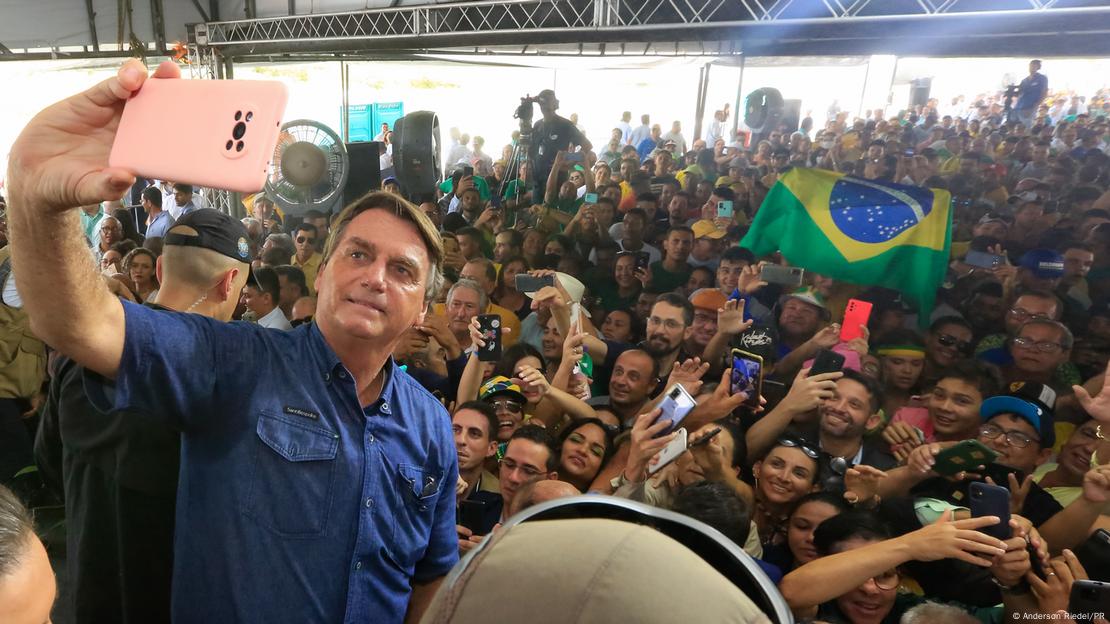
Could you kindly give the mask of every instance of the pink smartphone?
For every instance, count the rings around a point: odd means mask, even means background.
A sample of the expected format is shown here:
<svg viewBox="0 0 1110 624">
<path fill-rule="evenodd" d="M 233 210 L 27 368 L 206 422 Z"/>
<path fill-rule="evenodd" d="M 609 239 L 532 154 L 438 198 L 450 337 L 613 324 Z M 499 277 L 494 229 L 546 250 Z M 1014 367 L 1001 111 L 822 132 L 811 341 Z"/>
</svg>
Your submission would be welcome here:
<svg viewBox="0 0 1110 624">
<path fill-rule="evenodd" d="M 139 176 L 252 194 L 262 189 L 279 134 L 281 122 L 288 96 L 286 87 L 277 81 L 150 79 L 126 102 L 109 159 L 110 166 L 124 168 Z"/>
</svg>

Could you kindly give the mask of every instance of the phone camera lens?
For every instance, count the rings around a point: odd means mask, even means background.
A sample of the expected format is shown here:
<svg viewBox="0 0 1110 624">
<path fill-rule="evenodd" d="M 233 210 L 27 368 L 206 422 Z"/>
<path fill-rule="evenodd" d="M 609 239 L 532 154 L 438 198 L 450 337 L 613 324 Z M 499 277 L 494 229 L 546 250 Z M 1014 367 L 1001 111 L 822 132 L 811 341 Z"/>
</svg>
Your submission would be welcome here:
<svg viewBox="0 0 1110 624">
<path fill-rule="evenodd" d="M 244 146 L 244 142 L 240 140 L 236 144 L 235 148 L 237 152 L 241 152 L 243 150 Z"/>
<path fill-rule="evenodd" d="M 249 111 L 248 111 L 245 118 L 247 122 L 251 121 L 253 117 L 253 112 Z"/>
<path fill-rule="evenodd" d="M 226 144 L 226 145 L 225 149 L 229 151 L 232 149 L 234 143 L 233 140 L 228 140 Z"/>
<path fill-rule="evenodd" d="M 240 139 L 245 135 L 246 129 L 246 124 L 241 121 L 234 126 L 233 131 L 233 137 L 236 141 Z"/>
<path fill-rule="evenodd" d="M 240 120 L 242 116 L 242 112 L 237 110 L 234 116 L 235 121 L 239 121 Z"/>
</svg>

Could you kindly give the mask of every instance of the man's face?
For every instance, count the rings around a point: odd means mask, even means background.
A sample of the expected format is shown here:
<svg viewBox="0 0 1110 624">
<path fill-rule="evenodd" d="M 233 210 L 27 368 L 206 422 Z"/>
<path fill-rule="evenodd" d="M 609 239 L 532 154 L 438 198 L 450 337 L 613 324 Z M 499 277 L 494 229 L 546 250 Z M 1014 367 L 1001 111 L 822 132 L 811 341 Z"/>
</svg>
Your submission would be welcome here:
<svg viewBox="0 0 1110 624">
<path fill-rule="evenodd" d="M 1000 454 L 995 463 L 1023 471 L 1027 474 L 1032 474 L 1037 467 L 1046 460 L 1051 449 L 1041 450 L 1039 442 L 1039 433 L 1025 418 L 1009 413 L 994 415 L 985 423 L 983 429 L 990 425 L 1002 432 L 992 439 L 983 435 L 981 429 L 977 440 Z M 1030 439 L 1023 449 L 1011 442 L 1006 435 L 1013 432 Z"/>
<path fill-rule="evenodd" d="M 860 438 L 868 428 L 875 424 L 876 417 L 871 408 L 871 397 L 866 387 L 852 379 L 842 378 L 836 381 L 836 387 L 831 398 L 824 400 L 819 407 L 821 433 L 843 439 Z"/>
<path fill-rule="evenodd" d="M 327 263 L 321 265 L 316 280 L 318 302 L 316 320 L 327 339 L 338 350 L 352 347 L 351 342 L 362 344 L 366 341 L 385 344 L 390 350 L 404 332 L 423 318 L 425 308 L 424 301 L 431 264 L 427 249 L 415 225 L 383 209 L 372 209 L 359 214 L 348 225 Z"/>
<path fill-rule="evenodd" d="M 470 260 L 482 256 L 481 247 L 479 241 L 468 233 L 457 237 L 459 252 L 465 259 Z"/>
<path fill-rule="evenodd" d="M 1049 151 L 1049 146 L 1042 145 L 1034 145 L 1032 152 L 1032 161 L 1038 164 L 1043 164 L 1048 161 Z"/>
<path fill-rule="evenodd" d="M 497 444 L 489 430 L 489 421 L 484 415 L 474 409 L 459 409 L 452 418 L 452 424 L 460 471 L 472 470 L 480 466 L 489 457 L 496 453 Z"/>
<path fill-rule="evenodd" d="M 981 393 L 977 387 L 961 379 L 947 377 L 939 380 L 927 399 L 928 414 L 934 425 L 934 430 L 938 437 L 949 441 L 977 435 L 977 428 L 981 421 L 979 411 L 983 398 Z"/>
<path fill-rule="evenodd" d="M 480 301 L 479 294 L 472 289 L 459 287 L 449 296 L 446 306 L 446 312 L 451 330 L 456 333 L 467 331 L 472 317 L 482 313 L 479 307 Z"/>
<path fill-rule="evenodd" d="M 631 241 L 638 241 L 642 240 L 645 225 L 644 220 L 640 215 L 627 215 L 623 222 L 624 226 L 623 230 L 625 239 Z"/>
<path fill-rule="evenodd" d="M 318 234 L 304 230 L 296 231 L 296 235 L 294 242 L 296 249 L 298 255 L 307 258 L 312 256 L 315 252 Z"/>
<path fill-rule="evenodd" d="M 479 193 L 475 190 L 465 190 L 460 198 L 460 204 L 462 212 L 469 214 L 475 214 L 479 212 L 481 207 L 481 203 Z"/>
<path fill-rule="evenodd" d="M 517 247 L 513 247 L 512 240 L 513 238 L 511 232 L 502 232 L 495 237 L 494 256 L 495 260 L 500 263 L 504 263 L 507 259 L 520 254 L 521 250 Z"/>
<path fill-rule="evenodd" d="M 950 366 L 962 358 L 970 354 L 973 345 L 972 341 L 973 337 L 972 331 L 963 325 L 955 324 L 939 326 L 935 332 L 930 332 L 926 338 L 926 351 L 928 356 L 937 367 L 944 368 Z"/>
<path fill-rule="evenodd" d="M 525 439 L 518 438 L 510 441 L 506 449 L 505 454 L 500 463 L 499 474 L 501 494 L 505 505 L 511 505 L 514 497 L 521 487 L 533 482 L 548 478 L 549 474 L 546 467 L 551 452 L 545 445 Z"/>
<path fill-rule="evenodd" d="M 1025 228 L 1029 228 L 1034 227 L 1039 220 L 1043 217 L 1044 209 L 1041 204 L 1033 203 L 1025 203 L 1016 211 L 1014 216 L 1015 224 Z"/>
<path fill-rule="evenodd" d="M 279 274 L 278 277 L 280 288 L 280 294 L 279 307 L 286 309 L 291 309 L 293 305 L 302 295 L 300 287 L 295 283 L 290 281 L 285 275 Z"/>
<path fill-rule="evenodd" d="M 655 384 L 655 380 L 652 376 L 652 361 L 646 353 L 639 351 L 626 351 L 619 356 L 615 362 L 609 385 L 609 394 L 613 405 L 621 407 L 628 406 L 634 407 L 642 404 L 648 397 Z"/>
<path fill-rule="evenodd" d="M 612 224 L 614 216 L 614 209 L 608 202 L 602 202 L 594 205 L 594 213 L 596 221 L 603 226 L 608 226 Z"/>
<path fill-rule="evenodd" d="M 1061 278 L 1057 277 L 1038 277 L 1032 270 L 1022 267 L 1018 273 L 1019 281 L 1022 287 L 1027 290 L 1042 290 L 1051 291 L 1055 290 L 1059 283 Z"/>
<path fill-rule="evenodd" d="M 738 280 L 743 270 L 749 264 L 739 260 L 728 260 L 722 259 L 719 264 L 717 269 L 716 278 L 719 289 L 727 295 L 730 295 L 738 287 Z"/>
<path fill-rule="evenodd" d="M 273 305 L 270 300 L 270 297 L 252 285 L 248 285 L 243 289 L 242 294 L 243 304 L 258 317 L 263 316 L 269 312 Z"/>
<path fill-rule="evenodd" d="M 654 220 L 656 217 L 656 213 L 658 209 L 657 201 L 647 200 L 638 200 L 635 205 L 638 208 L 644 211 L 648 216 L 648 218 Z"/>
<path fill-rule="evenodd" d="M 614 278 L 619 287 L 627 289 L 634 288 L 637 283 L 635 275 L 635 256 L 631 255 L 622 255 L 617 258 L 614 269 Z"/>
<path fill-rule="evenodd" d="M 1070 282 L 1073 282 L 1086 277 L 1093 265 L 1094 257 L 1093 253 L 1084 249 L 1074 248 L 1069 248 L 1064 253 L 1064 279 Z"/>
<path fill-rule="evenodd" d="M 270 218 L 273 212 L 273 204 L 264 199 L 257 199 L 252 206 L 252 216 L 260 221 L 263 221 Z M 182 195 L 175 191 L 175 201 L 180 205 L 181 205 L 179 197 Z"/>
<path fill-rule="evenodd" d="M 647 318 L 650 314 L 651 310 L 659 296 L 658 293 L 650 293 L 645 291 L 640 293 L 634 307 L 634 311 L 639 318 Z"/>
<path fill-rule="evenodd" d="M 696 308 L 694 312 L 694 317 L 691 338 L 695 345 L 703 349 L 717 332 L 717 316 L 716 311 Z"/>
<path fill-rule="evenodd" d="M 679 263 L 685 263 L 691 251 L 693 242 L 693 237 L 690 232 L 682 231 L 672 231 L 664 242 L 664 249 L 667 255 L 667 258 Z"/>
<path fill-rule="evenodd" d="M 620 174 L 623 181 L 629 181 L 636 170 L 636 163 L 629 160 L 623 160 L 620 165 Z"/>
<path fill-rule="evenodd" d="M 101 271 L 109 271 L 112 273 L 116 273 L 120 272 L 120 264 L 122 260 L 122 256 L 118 251 L 110 249 L 104 253 L 101 259 Z"/>
<path fill-rule="evenodd" d="M 1064 336 L 1059 328 L 1043 324 L 1034 324 L 1023 327 L 1013 341 L 1010 351 L 1014 359 L 1015 365 L 1019 371 L 1039 375 L 1050 375 L 1059 366 L 1068 360 L 1070 353 L 1070 349 L 1065 349 L 1063 345 Z"/>
<path fill-rule="evenodd" d="M 982 224 L 977 224 L 973 229 L 973 236 L 990 236 L 1004 241 L 1008 233 L 1009 226 L 1004 221 L 992 221 Z"/>
<path fill-rule="evenodd" d="M 175 187 L 174 194 L 175 202 L 177 206 L 183 206 L 190 202 L 192 198 L 192 193 Z"/>
<path fill-rule="evenodd" d="M 464 266 L 460 272 L 460 277 L 473 280 L 479 284 L 487 294 L 492 293 L 496 285 L 495 281 L 490 279 L 485 269 L 484 263 L 468 262 Z"/>
<path fill-rule="evenodd" d="M 652 308 L 646 324 L 646 336 L 645 347 L 654 357 L 659 357 L 673 353 L 679 349 L 683 341 L 688 337 L 692 330 L 686 323 L 683 314 L 683 309 L 665 302 L 658 302 Z"/>
<path fill-rule="evenodd" d="M 668 206 L 668 215 L 672 222 L 680 223 L 685 221 L 688 210 L 688 201 L 686 197 L 674 195 L 665 205 Z"/>
<path fill-rule="evenodd" d="M 425 202 L 420 205 L 420 209 L 438 229 L 441 225 L 440 211 L 437 205 L 432 202 Z"/>
<path fill-rule="evenodd" d="M 1048 299 L 1037 296 L 1023 295 L 1017 299 L 1006 313 L 1005 322 L 1007 333 L 1014 336 L 1022 324 L 1028 320 L 1037 319 L 1051 320 L 1055 318 L 1058 303 L 1053 299 Z"/>
<path fill-rule="evenodd" d="M 983 294 L 979 294 L 972 299 L 964 312 L 967 319 L 975 328 L 993 329 L 1006 313 L 1005 302 L 1001 297 Z"/>
<path fill-rule="evenodd" d="M 779 329 L 786 334 L 795 337 L 812 337 L 818 329 L 821 321 L 820 311 L 817 307 L 794 298 L 790 298 L 783 303 L 779 318 Z"/>
</svg>

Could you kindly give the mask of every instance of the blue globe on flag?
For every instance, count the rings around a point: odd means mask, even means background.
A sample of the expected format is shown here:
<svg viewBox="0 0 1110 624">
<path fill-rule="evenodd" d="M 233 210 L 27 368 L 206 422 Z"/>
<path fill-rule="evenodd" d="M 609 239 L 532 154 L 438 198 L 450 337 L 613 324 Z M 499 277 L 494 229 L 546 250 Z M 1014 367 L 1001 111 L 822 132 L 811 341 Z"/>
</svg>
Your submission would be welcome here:
<svg viewBox="0 0 1110 624">
<path fill-rule="evenodd" d="M 890 240 L 919 223 L 932 209 L 933 201 L 932 194 L 928 189 L 862 180 L 845 176 L 836 181 L 830 193 L 829 208 L 833 222 L 840 231 L 851 239 L 864 243 L 882 243 Z"/>
</svg>

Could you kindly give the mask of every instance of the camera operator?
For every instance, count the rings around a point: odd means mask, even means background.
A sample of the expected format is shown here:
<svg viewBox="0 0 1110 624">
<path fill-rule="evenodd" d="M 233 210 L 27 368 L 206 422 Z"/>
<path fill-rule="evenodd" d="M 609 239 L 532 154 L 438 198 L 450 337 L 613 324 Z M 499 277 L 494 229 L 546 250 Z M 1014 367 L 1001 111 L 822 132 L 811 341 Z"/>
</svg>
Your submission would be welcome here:
<svg viewBox="0 0 1110 624">
<path fill-rule="evenodd" d="M 1047 78 L 1039 72 L 1041 65 L 1041 60 L 1032 60 L 1029 64 L 1029 75 L 1019 84 L 1017 92 L 1017 100 L 1013 106 L 1013 113 L 1019 121 L 1029 128 L 1036 116 L 1037 111 L 1047 94 L 1048 88 Z"/>
<path fill-rule="evenodd" d="M 543 118 L 534 124 L 529 156 L 534 166 L 533 170 L 535 174 L 532 178 L 535 184 L 534 197 L 542 197 L 544 193 L 543 185 L 547 180 L 559 151 L 573 151 L 574 147 L 569 146 L 581 147 L 582 151 L 592 150 L 592 144 L 569 120 L 556 114 L 559 104 L 554 91 L 547 89 L 541 92 L 530 101 L 538 102 Z M 525 107 L 531 103 L 526 97 L 523 101 Z"/>
</svg>

